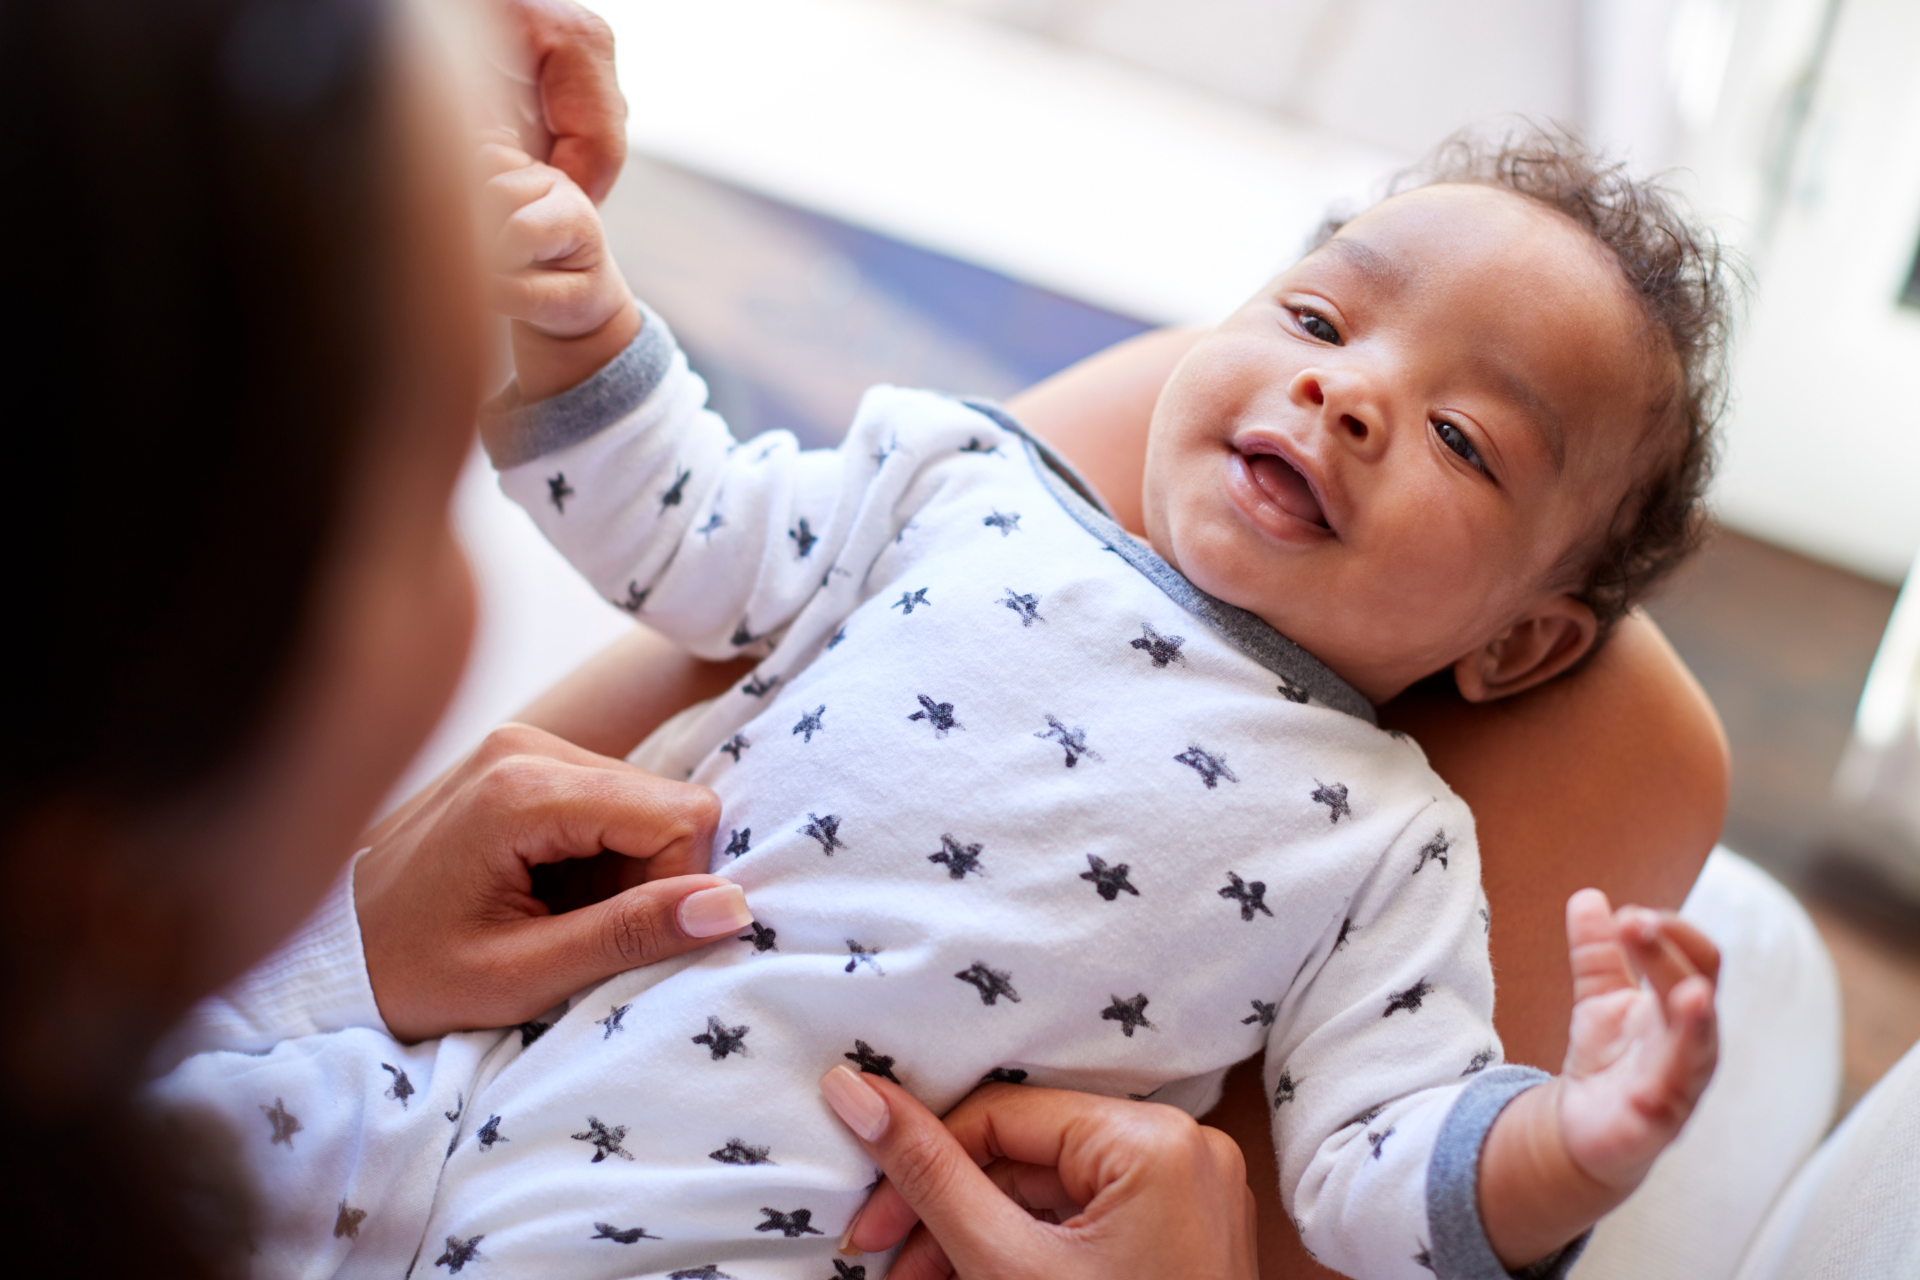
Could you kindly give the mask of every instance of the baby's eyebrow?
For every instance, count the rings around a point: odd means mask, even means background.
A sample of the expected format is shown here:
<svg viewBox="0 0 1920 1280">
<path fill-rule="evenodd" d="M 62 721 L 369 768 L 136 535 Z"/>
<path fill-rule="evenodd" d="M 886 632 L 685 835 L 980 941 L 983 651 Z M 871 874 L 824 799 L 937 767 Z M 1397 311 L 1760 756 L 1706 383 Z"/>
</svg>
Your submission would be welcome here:
<svg viewBox="0 0 1920 1280">
<path fill-rule="evenodd" d="M 1343 258 L 1371 282 L 1385 288 L 1396 289 L 1406 282 L 1408 273 L 1402 265 L 1389 256 L 1361 240 L 1337 235 L 1324 243 L 1321 248 Z"/>
<path fill-rule="evenodd" d="M 1565 434 L 1562 419 L 1550 404 L 1535 391 L 1532 385 L 1511 368 L 1496 360 L 1479 360 L 1474 362 L 1478 367 L 1477 371 L 1493 381 L 1501 395 L 1515 403 L 1541 436 L 1552 458 L 1556 473 L 1564 472 L 1565 452 Z"/>
</svg>

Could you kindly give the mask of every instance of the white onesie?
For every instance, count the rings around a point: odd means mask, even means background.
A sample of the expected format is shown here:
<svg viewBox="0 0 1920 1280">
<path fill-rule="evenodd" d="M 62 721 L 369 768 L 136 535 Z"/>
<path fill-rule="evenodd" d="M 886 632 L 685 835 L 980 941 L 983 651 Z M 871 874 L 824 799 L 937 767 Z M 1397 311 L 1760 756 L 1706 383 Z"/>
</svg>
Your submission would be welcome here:
<svg viewBox="0 0 1920 1280">
<path fill-rule="evenodd" d="M 1472 818 L 1407 738 L 1378 729 L 1365 698 L 1258 618 L 1204 595 L 1111 521 L 1059 461 L 994 408 L 886 386 L 870 391 L 840 448 L 803 453 L 784 432 L 735 443 L 658 318 L 588 385 L 515 414 L 501 483 L 608 598 L 704 657 L 763 656 L 749 680 L 669 724 L 635 758 L 715 789 L 724 805 L 711 868 L 743 885 L 757 922 L 739 937 L 604 982 L 527 1027 L 402 1048 L 373 1028 L 317 1032 L 258 1054 L 203 1053 L 160 1084 L 162 1097 L 228 1113 L 273 1211 L 259 1270 L 294 1275 L 634 1276 L 879 1280 L 886 1258 L 838 1259 L 833 1248 L 878 1172 L 818 1096 L 819 1075 L 843 1062 L 897 1081 L 940 1112 L 991 1078 L 1210 1108 L 1226 1067 L 1263 1049 L 1283 1195 L 1308 1245 L 1327 1265 L 1364 1276 L 1501 1276 L 1474 1208 L 1478 1148 L 1499 1107 L 1542 1075 L 1501 1062 Z"/>
</svg>

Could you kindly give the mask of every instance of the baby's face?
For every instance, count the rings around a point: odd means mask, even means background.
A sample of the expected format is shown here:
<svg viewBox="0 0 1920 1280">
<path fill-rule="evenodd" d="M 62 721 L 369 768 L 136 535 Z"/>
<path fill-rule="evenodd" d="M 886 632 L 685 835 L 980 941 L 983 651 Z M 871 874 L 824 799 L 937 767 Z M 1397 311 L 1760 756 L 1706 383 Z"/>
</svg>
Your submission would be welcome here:
<svg viewBox="0 0 1920 1280">
<path fill-rule="evenodd" d="M 1541 610 L 1569 607 L 1568 552 L 1597 539 L 1637 471 L 1670 365 L 1608 252 L 1569 220 L 1515 195 L 1491 188 L 1445 185 L 1417 189 L 1376 205 L 1290 269 L 1199 343 L 1170 378 L 1155 410 L 1143 493 L 1148 534 L 1156 550 L 1207 592 L 1260 615 L 1378 702 L 1423 676 L 1485 651 Z"/>
</svg>

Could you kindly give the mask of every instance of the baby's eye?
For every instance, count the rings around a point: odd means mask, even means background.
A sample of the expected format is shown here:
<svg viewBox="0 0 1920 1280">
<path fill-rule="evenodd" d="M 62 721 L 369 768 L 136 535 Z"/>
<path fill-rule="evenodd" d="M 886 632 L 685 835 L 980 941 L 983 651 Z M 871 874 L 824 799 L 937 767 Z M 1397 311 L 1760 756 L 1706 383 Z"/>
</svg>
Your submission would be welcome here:
<svg viewBox="0 0 1920 1280">
<path fill-rule="evenodd" d="M 1484 475 L 1487 471 L 1486 465 L 1473 444 L 1459 427 L 1444 420 L 1434 419 L 1434 430 L 1443 444 Z"/>
<path fill-rule="evenodd" d="M 1330 321 L 1314 312 L 1302 309 L 1295 309 L 1295 313 L 1302 328 L 1308 335 L 1320 341 L 1336 346 L 1341 345 L 1341 337 L 1338 331 Z"/>
</svg>

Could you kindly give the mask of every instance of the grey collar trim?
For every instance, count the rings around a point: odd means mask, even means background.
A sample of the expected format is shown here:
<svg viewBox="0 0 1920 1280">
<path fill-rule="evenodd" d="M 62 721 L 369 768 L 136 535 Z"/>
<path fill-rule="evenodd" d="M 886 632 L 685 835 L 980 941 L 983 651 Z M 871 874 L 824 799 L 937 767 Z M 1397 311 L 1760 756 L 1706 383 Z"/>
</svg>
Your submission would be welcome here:
<svg viewBox="0 0 1920 1280">
<path fill-rule="evenodd" d="M 999 407 L 983 401 L 965 399 L 964 403 L 1025 442 L 1036 471 L 1055 498 L 1080 524 L 1178 604 L 1254 660 L 1283 679 L 1279 692 L 1295 701 L 1310 700 L 1377 725 L 1376 711 L 1368 699 L 1315 657 L 1254 614 L 1217 599 L 1197 588 L 1146 544 L 1121 528 L 1089 485 L 1059 455 Z"/>
</svg>

